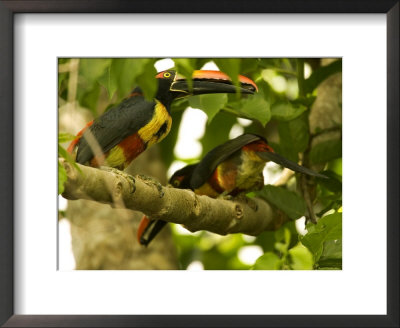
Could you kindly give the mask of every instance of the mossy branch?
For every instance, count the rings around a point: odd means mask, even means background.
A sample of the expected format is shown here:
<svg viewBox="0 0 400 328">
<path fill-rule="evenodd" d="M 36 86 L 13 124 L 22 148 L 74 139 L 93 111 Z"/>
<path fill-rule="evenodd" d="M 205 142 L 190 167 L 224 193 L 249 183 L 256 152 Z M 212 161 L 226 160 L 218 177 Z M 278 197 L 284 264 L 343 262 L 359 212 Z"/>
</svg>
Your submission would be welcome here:
<svg viewBox="0 0 400 328">
<path fill-rule="evenodd" d="M 255 236 L 266 230 L 275 230 L 288 220 L 285 215 L 262 200 L 254 198 L 249 201 L 243 198 L 230 200 L 220 199 L 213 199 L 209 197 L 196 195 L 193 191 L 160 186 L 156 183 L 138 176 L 132 177 L 112 171 L 107 171 L 77 164 L 83 173 L 81 173 L 71 164 L 60 158 L 59 160 L 67 172 L 67 179 L 63 196 L 69 200 L 86 199 L 109 204 L 114 207 L 129 209 L 142 212 L 150 217 L 164 220 L 170 222 L 184 225 L 189 231 L 205 230 L 223 235 L 234 233 L 243 233 Z"/>
</svg>

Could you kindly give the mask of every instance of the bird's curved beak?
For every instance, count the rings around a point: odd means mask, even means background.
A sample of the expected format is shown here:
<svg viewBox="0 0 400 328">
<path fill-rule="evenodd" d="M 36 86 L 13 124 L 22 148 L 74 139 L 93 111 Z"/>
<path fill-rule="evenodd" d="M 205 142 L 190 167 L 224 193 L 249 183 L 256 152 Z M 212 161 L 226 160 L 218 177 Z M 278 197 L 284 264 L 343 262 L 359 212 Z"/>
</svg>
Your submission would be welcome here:
<svg viewBox="0 0 400 328">
<path fill-rule="evenodd" d="M 266 162 L 271 161 L 276 163 L 293 171 L 297 172 L 311 176 L 314 176 L 320 178 L 328 179 L 328 177 L 324 175 L 307 168 L 285 158 L 277 153 L 271 152 L 265 151 L 267 152 L 257 152 L 257 154 L 260 158 Z"/>
<path fill-rule="evenodd" d="M 258 90 L 256 84 L 250 79 L 241 75 L 238 76 L 239 82 L 239 86 L 235 86 L 227 74 L 219 71 L 203 70 L 194 70 L 192 77 L 192 87 L 191 90 L 186 79 L 178 74 L 171 86 L 170 90 L 188 95 L 212 94 L 217 93 L 233 93 L 240 92 L 244 94 L 252 94 Z"/>
</svg>

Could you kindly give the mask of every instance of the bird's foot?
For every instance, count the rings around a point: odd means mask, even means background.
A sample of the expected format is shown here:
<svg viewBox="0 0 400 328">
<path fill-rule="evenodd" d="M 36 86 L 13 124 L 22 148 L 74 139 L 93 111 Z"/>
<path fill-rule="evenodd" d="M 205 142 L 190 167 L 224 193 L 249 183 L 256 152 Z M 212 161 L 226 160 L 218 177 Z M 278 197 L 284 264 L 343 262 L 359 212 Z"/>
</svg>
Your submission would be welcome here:
<svg viewBox="0 0 400 328">
<path fill-rule="evenodd" d="M 224 192 L 220 194 L 217 198 L 219 199 L 228 200 L 233 200 L 234 197 L 230 195 L 229 195 L 227 191 L 224 191 Z"/>
<path fill-rule="evenodd" d="M 259 210 L 258 209 L 258 206 L 256 202 L 250 198 L 248 197 L 243 193 L 241 193 L 235 196 L 229 195 L 226 191 L 222 193 L 216 198 L 220 199 L 234 201 L 238 201 L 244 203 L 254 210 L 255 211 Z"/>
<path fill-rule="evenodd" d="M 258 209 L 258 206 L 256 202 L 252 199 L 248 197 L 243 193 L 239 193 L 234 199 L 240 202 L 242 202 L 249 206 L 249 207 L 255 211 L 259 210 Z"/>
<path fill-rule="evenodd" d="M 161 198 L 165 196 L 164 195 L 163 186 L 155 179 L 151 177 L 144 175 L 138 175 L 139 178 L 143 180 L 143 182 L 150 186 L 155 186 L 157 189 L 159 193 L 159 197 Z"/>
<path fill-rule="evenodd" d="M 126 173 L 125 172 L 118 169 L 106 166 L 101 166 L 100 168 L 101 170 L 116 174 L 117 175 L 122 177 L 129 181 L 130 187 L 130 191 L 132 195 L 134 193 L 136 189 L 135 184 L 135 179 L 133 176 Z"/>
</svg>

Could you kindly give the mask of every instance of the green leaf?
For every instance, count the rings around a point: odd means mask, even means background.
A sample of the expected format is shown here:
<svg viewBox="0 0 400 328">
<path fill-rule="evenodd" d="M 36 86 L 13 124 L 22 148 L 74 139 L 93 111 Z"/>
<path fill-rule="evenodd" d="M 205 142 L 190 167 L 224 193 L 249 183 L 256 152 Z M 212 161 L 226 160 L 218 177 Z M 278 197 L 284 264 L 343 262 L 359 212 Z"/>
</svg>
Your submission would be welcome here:
<svg viewBox="0 0 400 328">
<path fill-rule="evenodd" d="M 77 97 L 80 104 L 84 107 L 88 108 L 95 114 L 97 114 L 96 110 L 97 108 L 98 99 L 100 94 L 100 87 L 98 81 L 102 76 L 106 74 L 110 65 L 111 65 L 112 59 L 94 58 L 82 58 L 79 62 L 79 77 L 78 82 Z"/>
<path fill-rule="evenodd" d="M 302 105 L 308 108 L 310 108 L 313 104 L 316 99 L 316 96 L 312 95 L 308 95 L 304 97 L 300 97 L 292 101 L 293 104 L 296 105 Z"/>
<path fill-rule="evenodd" d="M 297 219 L 305 214 L 306 210 L 306 205 L 304 200 L 301 196 L 294 192 L 290 191 L 283 187 L 279 187 L 270 185 L 266 185 L 261 191 L 256 192 L 256 195 L 264 199 L 286 213 L 293 220 Z"/>
<path fill-rule="evenodd" d="M 111 65 L 107 67 L 105 74 L 100 78 L 99 77 L 98 82 L 103 86 L 104 86 L 107 91 L 110 100 L 111 99 L 112 99 L 118 87 L 117 82 L 117 77 L 112 68 L 112 62 Z"/>
<path fill-rule="evenodd" d="M 76 136 L 73 135 L 68 133 L 59 133 L 58 136 L 58 143 L 63 143 L 72 141 Z"/>
<path fill-rule="evenodd" d="M 59 143 L 58 146 L 58 156 L 60 156 L 64 158 L 75 167 L 78 171 L 78 172 L 82 173 L 82 171 L 72 157 Z"/>
<path fill-rule="evenodd" d="M 325 268 L 331 268 L 342 269 L 342 240 L 340 239 L 338 240 L 330 240 L 325 242 L 323 246 L 323 251 L 320 258 L 318 262 L 318 269 Z"/>
<path fill-rule="evenodd" d="M 64 191 L 64 184 L 67 180 L 67 173 L 65 169 L 61 164 L 59 161 L 58 166 L 58 194 L 62 194 Z"/>
<path fill-rule="evenodd" d="M 69 58 L 58 57 L 58 63 L 59 65 L 62 64 L 66 63 L 71 59 Z"/>
<path fill-rule="evenodd" d="M 342 184 L 341 177 L 332 171 L 323 171 L 320 173 L 330 178 L 328 179 L 318 179 L 318 183 L 330 191 L 337 193 L 341 193 L 342 191 Z"/>
<path fill-rule="evenodd" d="M 100 84 L 97 84 L 90 90 L 82 95 L 79 101 L 82 107 L 90 109 L 94 115 L 98 115 L 97 109 L 101 88 Z"/>
<path fill-rule="evenodd" d="M 255 244 L 260 245 L 263 249 L 264 252 L 272 251 L 276 248 L 274 248 L 275 241 L 276 243 L 275 236 L 275 231 L 265 231 L 258 235 L 255 241 Z"/>
<path fill-rule="evenodd" d="M 303 112 L 307 110 L 307 107 L 300 104 L 295 104 L 291 102 L 287 101 L 279 101 L 275 103 L 271 106 L 271 110 L 272 118 L 282 121 L 288 121 L 296 118 L 302 114 Z"/>
<path fill-rule="evenodd" d="M 334 140 L 329 140 L 318 144 L 313 147 L 310 152 L 309 157 L 311 162 L 315 164 L 320 163 L 324 163 L 334 159 L 342 157 L 342 139 L 336 139 Z"/>
<path fill-rule="evenodd" d="M 113 71 L 116 76 L 117 85 L 118 89 L 118 94 L 120 99 L 124 98 L 131 92 L 135 85 L 137 77 L 144 73 L 147 65 L 154 65 L 155 59 L 143 58 L 117 58 L 113 60 L 113 66 L 112 64 Z M 152 72 L 152 78 L 154 78 L 155 70 L 154 71 L 154 75 Z"/>
<path fill-rule="evenodd" d="M 339 158 L 329 162 L 327 168 L 328 166 L 328 170 L 332 171 L 337 174 L 341 176 L 342 176 L 342 158 Z"/>
<path fill-rule="evenodd" d="M 295 75 L 296 73 L 293 66 L 295 66 L 291 63 L 290 59 L 282 58 L 263 58 L 259 59 L 259 67 L 264 68 L 270 68 L 280 73 L 292 75 Z"/>
<path fill-rule="evenodd" d="M 135 59 L 127 58 L 123 59 L 119 58 L 113 60 L 113 66 L 116 76 L 118 91 L 120 98 L 124 98 L 133 90 L 136 78 L 136 77 L 142 73 L 147 62 L 147 59 Z"/>
<path fill-rule="evenodd" d="M 98 78 L 98 82 L 106 88 L 110 99 L 114 96 L 115 92 L 118 90 L 118 101 L 127 96 L 130 91 L 132 90 L 135 85 L 139 85 L 141 87 L 146 98 L 147 98 L 152 100 L 157 90 L 157 82 L 155 78 L 156 70 L 154 64 L 157 59 L 153 58 L 114 58 L 106 68 L 105 72 L 102 76 Z"/>
<path fill-rule="evenodd" d="M 61 88 L 63 84 L 63 82 L 67 80 L 68 76 L 68 73 L 59 73 L 58 76 L 58 89 L 59 93 L 57 94 L 61 95 L 62 91 Z"/>
<path fill-rule="evenodd" d="M 231 79 L 234 85 L 239 85 L 239 80 L 240 68 L 241 60 L 238 58 L 221 58 L 219 59 L 214 59 L 215 64 L 219 67 L 220 70 L 228 75 Z"/>
<path fill-rule="evenodd" d="M 298 243 L 295 247 L 291 248 L 288 252 L 291 260 L 290 267 L 295 270 L 312 270 L 314 264 L 313 260 L 313 256 L 307 248 L 300 243 Z"/>
<path fill-rule="evenodd" d="M 298 242 L 298 233 L 297 233 L 295 221 L 290 221 L 281 226 L 277 231 L 265 231 L 259 235 L 257 237 L 254 243 L 262 247 L 264 252 L 267 252 L 276 250 L 275 243 L 283 241 L 288 244 L 287 248 L 294 247 Z M 284 241 L 285 237 L 287 240 L 289 241 Z M 285 233 L 287 234 L 286 237 Z"/>
<path fill-rule="evenodd" d="M 255 95 L 261 95 L 269 104 L 273 103 L 279 99 L 280 99 L 280 96 L 276 94 L 268 83 L 263 80 L 257 80 L 257 85 L 259 90 L 257 94 Z"/>
<path fill-rule="evenodd" d="M 232 127 L 237 121 L 236 117 L 227 113 L 221 111 L 215 116 L 213 120 L 206 125 L 206 129 L 204 134 L 200 141 L 202 145 L 202 156 L 203 156 L 212 149 L 217 146 L 225 142 L 229 139 L 229 133 Z"/>
<path fill-rule="evenodd" d="M 276 241 L 274 245 L 274 248 L 282 254 L 285 256 L 290 245 L 291 237 L 291 233 L 289 229 L 285 226 L 275 232 L 275 239 Z"/>
<path fill-rule="evenodd" d="M 112 59 L 106 58 L 108 59 L 102 58 L 82 58 L 79 62 L 79 66 L 80 88 L 77 89 L 83 88 L 87 90 L 91 89 L 97 82 L 100 77 L 103 76 L 106 70 L 111 64 Z"/>
<path fill-rule="evenodd" d="M 282 155 L 287 157 L 293 161 L 297 162 L 298 158 L 297 154 L 305 151 L 308 146 L 309 139 L 309 135 L 308 118 L 307 113 L 303 113 L 302 115 L 293 120 L 286 122 L 281 121 L 278 125 L 278 131 L 279 133 L 281 150 L 284 152 Z M 296 153 L 296 158 L 292 158 L 294 153 Z"/>
<path fill-rule="evenodd" d="M 268 252 L 263 255 L 257 259 L 252 269 L 257 270 L 277 270 L 281 269 L 282 265 L 282 261 L 275 253 L 271 252 Z"/>
<path fill-rule="evenodd" d="M 242 58 L 241 60 L 241 64 L 240 73 L 242 74 L 246 74 L 250 72 L 258 71 L 258 66 L 259 60 L 256 58 Z"/>
<path fill-rule="evenodd" d="M 343 60 L 339 59 L 326 66 L 323 66 L 313 72 L 309 78 L 304 81 L 304 88 L 306 93 L 311 93 L 314 89 L 318 87 L 319 84 L 332 74 L 337 73 L 342 71 L 342 61 Z"/>
<path fill-rule="evenodd" d="M 226 94 L 207 94 L 203 95 L 194 96 L 189 98 L 189 103 L 191 107 L 203 110 L 207 114 L 208 118 L 208 123 L 210 123 L 215 116 L 226 104 L 228 99 Z"/>
<path fill-rule="evenodd" d="M 265 126 L 269 122 L 271 118 L 270 104 L 265 100 L 263 96 L 257 94 L 246 98 L 242 98 L 239 102 L 231 103 L 231 107 L 226 108 L 227 111 L 236 115 L 242 117 L 249 119 L 258 120 L 261 124 Z"/>
<path fill-rule="evenodd" d="M 298 152 L 293 148 L 289 146 L 282 144 L 278 144 L 274 142 L 270 141 L 269 143 L 276 153 L 281 155 L 288 159 L 289 159 L 295 162 L 298 162 Z"/>
<path fill-rule="evenodd" d="M 189 89 L 190 91 L 192 88 L 192 75 L 195 68 L 196 60 L 195 58 L 174 58 L 173 60 L 175 64 L 177 72 L 182 75 L 187 78 L 186 79 L 188 83 Z"/>
<path fill-rule="evenodd" d="M 71 157 L 69 153 L 59 144 L 58 147 L 58 155 L 68 160 L 69 159 L 71 159 Z"/>
<path fill-rule="evenodd" d="M 328 215 L 322 218 L 318 221 L 316 225 L 310 223 L 307 227 L 308 232 L 301 240 L 302 244 L 306 246 L 314 255 L 315 261 L 318 261 L 322 253 L 324 241 L 342 239 L 342 213 L 333 213 L 335 214 Z"/>
<path fill-rule="evenodd" d="M 153 99 L 157 91 L 158 85 L 157 78 L 156 80 L 155 76 L 157 72 L 154 66 L 154 62 L 155 63 L 157 59 L 143 59 L 147 61 L 143 67 L 143 72 L 136 77 L 136 81 L 142 90 L 146 99 L 151 100 Z"/>
</svg>

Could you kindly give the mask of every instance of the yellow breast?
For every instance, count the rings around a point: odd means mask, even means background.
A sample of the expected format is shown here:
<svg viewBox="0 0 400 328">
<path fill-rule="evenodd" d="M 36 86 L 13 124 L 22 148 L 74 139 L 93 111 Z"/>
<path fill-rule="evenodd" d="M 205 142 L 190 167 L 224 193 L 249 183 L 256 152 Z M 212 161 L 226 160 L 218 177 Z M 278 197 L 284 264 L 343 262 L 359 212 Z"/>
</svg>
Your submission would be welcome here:
<svg viewBox="0 0 400 328">
<path fill-rule="evenodd" d="M 154 144 L 159 142 L 165 138 L 168 134 L 171 128 L 172 119 L 165 106 L 160 102 L 156 99 L 155 111 L 154 109 L 154 114 L 150 122 L 149 122 L 143 127 L 138 131 L 140 138 L 147 143 L 147 148 Z"/>
<path fill-rule="evenodd" d="M 239 173 L 237 177 L 236 184 L 238 188 L 247 190 L 259 185 L 261 180 L 263 181 L 262 173 L 265 166 L 265 162 L 260 159 L 254 152 L 250 151 L 242 151 L 241 157 L 242 163 L 239 168 Z"/>
</svg>

